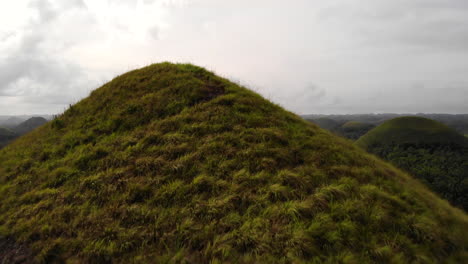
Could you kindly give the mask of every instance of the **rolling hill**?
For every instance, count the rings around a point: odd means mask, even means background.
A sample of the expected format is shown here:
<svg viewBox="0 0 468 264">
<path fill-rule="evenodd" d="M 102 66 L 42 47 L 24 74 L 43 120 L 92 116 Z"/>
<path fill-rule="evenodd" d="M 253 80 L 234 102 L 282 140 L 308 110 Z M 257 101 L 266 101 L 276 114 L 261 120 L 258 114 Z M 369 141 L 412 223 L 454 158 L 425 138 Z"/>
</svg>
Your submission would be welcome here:
<svg viewBox="0 0 468 264">
<path fill-rule="evenodd" d="M 336 132 L 340 135 L 352 140 L 356 140 L 358 139 L 369 131 L 373 128 L 374 128 L 374 125 L 366 123 L 364 123 L 356 121 L 348 121 L 338 128 L 337 127 Z"/>
<path fill-rule="evenodd" d="M 466 145 L 466 141 L 463 136 L 452 129 L 440 123 L 430 119 L 419 117 L 399 117 L 386 122 L 374 129 L 361 138 L 357 143 L 360 146 L 365 148 L 374 145 L 392 145 L 399 144 L 434 145 Z"/>
<path fill-rule="evenodd" d="M 419 117 L 402 117 L 388 121 L 372 130 L 358 140 L 356 144 L 370 152 L 377 155 L 423 180 L 429 187 L 454 204 L 468 210 L 468 139 L 454 130 L 436 121 Z"/>
<path fill-rule="evenodd" d="M 4 128 L 0 127 L 0 149 L 4 147 L 17 138 L 31 131 L 48 122 L 47 120 L 42 117 L 32 117 L 20 123 L 16 126 L 11 127 L 13 128 Z"/>
<path fill-rule="evenodd" d="M 358 122 L 372 124 L 376 126 L 381 124 L 389 120 L 400 117 L 405 117 L 409 116 L 427 118 L 442 123 L 451 128 L 455 130 L 461 134 L 468 134 L 468 114 L 436 114 L 424 113 L 402 114 L 393 114 L 389 113 L 383 114 L 373 114 L 358 114 L 336 115 L 311 114 L 302 116 L 304 119 L 312 121 L 324 119 L 330 120 L 333 122 L 341 123 L 342 124 L 348 121 L 356 121 Z M 327 129 L 327 127 L 321 127 Z"/>
<path fill-rule="evenodd" d="M 0 234 L 6 263 L 19 254 L 23 259 L 41 262 L 100 263 L 337 263 L 461 263 L 468 258 L 468 217 L 464 212 L 451 206 L 415 179 L 342 139 L 329 133 L 251 92 L 194 65 L 162 63 L 153 65 L 121 75 L 105 85 L 52 121 L 15 141 L 0 151 Z"/>
<path fill-rule="evenodd" d="M 48 122 L 45 118 L 41 117 L 32 117 L 21 123 L 12 129 L 17 135 L 23 135 L 31 131 L 44 124 Z"/>
<path fill-rule="evenodd" d="M 319 118 L 315 119 L 305 119 L 317 125 L 322 128 L 330 131 L 335 134 L 352 140 L 356 140 L 376 126 L 372 124 L 355 121 L 337 120 L 329 118 Z"/>
<path fill-rule="evenodd" d="M 12 117 L 8 117 L 6 120 L 2 120 L 2 122 L 0 122 L 0 125 L 3 127 L 9 128 L 13 128 L 20 124 L 21 123 L 25 121 L 25 119 L 23 119 L 20 117 L 14 116 L 10 116 Z"/>
<path fill-rule="evenodd" d="M 332 119 L 326 118 L 319 118 L 310 120 L 312 122 L 316 124 L 322 128 L 332 131 L 342 125 L 342 122 L 336 121 Z"/>
</svg>

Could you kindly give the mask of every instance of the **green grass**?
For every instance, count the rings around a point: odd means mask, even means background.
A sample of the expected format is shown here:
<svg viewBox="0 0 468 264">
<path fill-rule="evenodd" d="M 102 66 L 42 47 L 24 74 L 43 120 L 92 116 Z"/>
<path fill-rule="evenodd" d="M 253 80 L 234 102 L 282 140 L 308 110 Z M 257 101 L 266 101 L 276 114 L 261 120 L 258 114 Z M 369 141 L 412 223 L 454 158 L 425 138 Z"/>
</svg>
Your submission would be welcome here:
<svg viewBox="0 0 468 264">
<path fill-rule="evenodd" d="M 333 135 L 249 91 L 196 66 L 164 63 L 153 65 L 119 76 L 94 92 L 53 121 L 14 142 L 0 151 L 0 236 L 12 237 L 31 248 L 37 261 L 45 263 L 64 260 L 71 262 L 162 263 L 430 263 L 442 262 L 461 263 L 468 258 L 467 215 L 439 198 L 416 180 L 354 146 L 349 141 Z"/>
<path fill-rule="evenodd" d="M 454 130 L 436 121 L 430 119 L 419 117 L 399 117 L 386 122 L 373 129 L 363 136 L 356 142 L 360 147 L 367 148 L 373 145 L 384 145 L 407 144 L 440 144 L 444 145 L 448 144 L 461 145 L 467 145 L 467 142 L 464 137 Z"/>
</svg>

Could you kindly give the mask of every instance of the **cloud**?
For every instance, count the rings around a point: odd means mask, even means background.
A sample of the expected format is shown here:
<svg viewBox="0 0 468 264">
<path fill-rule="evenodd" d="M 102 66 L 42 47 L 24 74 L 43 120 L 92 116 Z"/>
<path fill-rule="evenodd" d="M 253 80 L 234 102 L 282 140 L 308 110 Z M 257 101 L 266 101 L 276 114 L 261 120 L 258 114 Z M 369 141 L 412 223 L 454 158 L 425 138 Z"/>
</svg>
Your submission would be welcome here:
<svg viewBox="0 0 468 264">
<path fill-rule="evenodd" d="M 15 97 L 26 103 L 38 102 L 45 103 L 66 105 L 72 100 L 76 100 L 78 95 L 73 93 L 79 88 L 88 86 L 92 83 L 87 77 L 83 69 L 78 65 L 61 58 L 56 55 L 61 53 L 60 46 L 50 46 L 48 39 L 52 24 L 60 17 L 57 15 L 63 11 L 54 6 L 50 1 L 44 0 L 30 2 L 30 8 L 38 14 L 38 18 L 31 20 L 29 24 L 22 30 L 22 34 L 19 38 L 16 48 L 9 51 L 8 55 L 0 61 L 0 96 Z M 83 2 L 74 0 L 61 2 L 68 8 L 71 6 L 81 8 L 83 7 Z"/>
<path fill-rule="evenodd" d="M 39 16 L 39 24 L 48 22 L 54 19 L 57 15 L 56 10 L 53 9 L 50 1 L 46 0 L 37 0 L 30 2 L 30 7 L 31 7 L 36 10 Z"/>
<path fill-rule="evenodd" d="M 108 0 L 109 5 L 124 6 L 127 8 L 135 8 L 137 6 L 138 2 L 138 0 Z"/>
<path fill-rule="evenodd" d="M 7 32 L 5 33 L 1 33 L 0 36 L 0 43 L 3 42 L 8 41 L 8 40 L 16 35 L 14 32 Z"/>
<path fill-rule="evenodd" d="M 315 85 L 313 84 L 311 84 L 307 86 L 300 95 L 301 96 L 302 96 L 308 101 L 313 102 L 322 100 L 326 95 L 326 91 L 323 89 L 321 89 Z"/>
<path fill-rule="evenodd" d="M 468 57 L 468 0 L 346 0 L 320 1 L 298 0 L 287 2 L 280 0 L 237 1 L 187 0 L 34 0 L 27 5 L 29 9 L 22 11 L 19 2 L 0 3 L 0 112 L 11 111 L 27 113 L 41 109 L 51 113 L 62 110 L 63 106 L 87 95 L 89 90 L 125 71 L 159 61 L 189 62 L 203 66 L 224 76 L 231 76 L 296 113 L 340 113 L 386 111 L 393 112 L 424 111 L 439 112 L 443 111 L 468 112 L 466 105 Z M 414 83 L 420 83 L 422 88 L 415 87 Z"/>
<path fill-rule="evenodd" d="M 159 38 L 160 30 L 158 26 L 155 26 L 151 27 L 148 31 L 149 36 L 153 39 L 156 40 L 160 39 Z"/>
<path fill-rule="evenodd" d="M 352 33 L 358 45 L 384 46 L 410 45 L 434 48 L 442 50 L 461 49 L 468 49 L 468 20 L 467 16 L 468 8 L 468 2 L 463 0 L 416 0 L 412 1 L 400 0 L 393 1 L 379 0 L 362 0 L 360 5 L 353 1 L 337 1 L 332 5 L 320 11 L 320 19 L 332 26 L 342 27 L 343 31 Z"/>
</svg>

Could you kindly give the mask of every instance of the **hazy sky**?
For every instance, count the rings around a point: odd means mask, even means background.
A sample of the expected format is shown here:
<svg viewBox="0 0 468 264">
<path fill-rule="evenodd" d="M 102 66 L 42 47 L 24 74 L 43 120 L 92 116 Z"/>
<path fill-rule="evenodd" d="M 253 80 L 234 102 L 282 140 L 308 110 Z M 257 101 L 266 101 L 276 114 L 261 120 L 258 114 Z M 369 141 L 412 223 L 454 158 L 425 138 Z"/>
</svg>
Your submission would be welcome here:
<svg viewBox="0 0 468 264">
<path fill-rule="evenodd" d="M 188 62 L 203 66 L 223 76 L 239 82 L 296 113 L 428 112 L 468 113 L 468 0 L 234 0 L 31 0 L 0 1 L 0 114 L 58 113 L 116 75 L 138 67 L 161 61 Z"/>
</svg>

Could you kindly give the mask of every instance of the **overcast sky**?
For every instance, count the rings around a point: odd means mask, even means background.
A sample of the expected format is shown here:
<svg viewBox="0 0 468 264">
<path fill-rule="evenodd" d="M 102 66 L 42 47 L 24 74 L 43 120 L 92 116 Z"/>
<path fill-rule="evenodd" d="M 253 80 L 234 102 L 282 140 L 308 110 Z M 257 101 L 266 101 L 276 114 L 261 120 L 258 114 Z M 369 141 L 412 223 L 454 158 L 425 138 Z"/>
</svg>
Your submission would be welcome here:
<svg viewBox="0 0 468 264">
<path fill-rule="evenodd" d="M 0 114 L 53 114 L 61 112 L 68 104 L 76 102 L 118 74 L 153 63 L 164 61 L 194 63 L 240 83 L 260 93 L 275 102 L 299 114 L 325 113 L 412 112 L 468 113 L 468 0 L 234 0 L 16 0 L 0 2 Z"/>
</svg>

